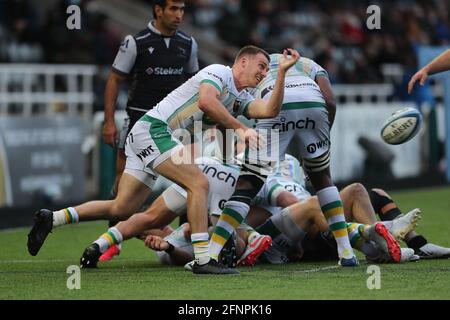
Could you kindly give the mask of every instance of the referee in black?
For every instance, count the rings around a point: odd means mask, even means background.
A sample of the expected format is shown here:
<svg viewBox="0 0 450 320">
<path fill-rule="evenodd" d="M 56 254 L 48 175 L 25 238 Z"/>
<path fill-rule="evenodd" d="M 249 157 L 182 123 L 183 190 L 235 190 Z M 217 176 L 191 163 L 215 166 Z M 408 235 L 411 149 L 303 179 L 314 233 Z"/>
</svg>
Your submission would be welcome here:
<svg viewBox="0 0 450 320">
<path fill-rule="evenodd" d="M 117 192 L 118 183 L 125 167 L 126 158 L 124 150 L 125 137 L 134 125 L 146 112 L 152 108 L 168 94 L 197 72 L 199 68 L 197 43 L 194 38 L 181 31 L 178 28 L 183 19 L 185 5 L 183 0 L 154 0 L 153 5 L 153 14 L 154 20 L 150 21 L 145 29 L 133 36 L 127 35 L 122 43 L 112 66 L 105 89 L 104 98 L 105 103 L 104 112 L 103 139 L 108 145 L 117 148 L 116 169 L 116 177 L 112 191 L 113 198 Z M 126 109 L 128 117 L 125 121 L 124 129 L 119 133 L 116 127 L 114 116 L 119 88 L 122 83 L 127 80 L 131 81 Z"/>
<path fill-rule="evenodd" d="M 125 168 L 126 158 L 124 149 L 126 136 L 134 125 L 146 112 L 152 108 L 168 94 L 192 76 L 199 70 L 198 55 L 198 47 L 195 39 L 178 29 L 183 19 L 185 6 L 184 0 L 154 0 L 152 6 L 154 19 L 149 22 L 146 28 L 134 35 L 127 35 L 121 45 L 115 59 L 107 81 L 104 96 L 104 123 L 102 133 L 105 143 L 117 149 L 116 166 L 116 175 L 111 194 L 112 198 L 116 197 L 119 181 Z M 114 116 L 116 108 L 117 99 L 120 86 L 124 81 L 130 81 L 126 111 L 128 116 L 125 120 L 123 129 L 119 132 L 116 127 Z M 114 225 L 118 221 L 110 221 L 110 226 Z"/>
</svg>

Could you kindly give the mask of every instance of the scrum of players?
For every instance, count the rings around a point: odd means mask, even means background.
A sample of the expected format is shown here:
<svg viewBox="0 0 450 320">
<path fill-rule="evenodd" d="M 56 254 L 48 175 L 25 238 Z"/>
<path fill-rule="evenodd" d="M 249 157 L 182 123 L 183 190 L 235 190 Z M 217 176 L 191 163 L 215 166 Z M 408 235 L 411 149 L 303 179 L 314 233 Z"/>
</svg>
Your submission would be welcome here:
<svg viewBox="0 0 450 320">
<path fill-rule="evenodd" d="M 253 202 L 247 222 L 238 227 L 236 234 L 222 252 L 221 261 L 230 266 L 251 266 L 257 263 L 282 264 L 290 262 L 337 260 L 336 243 L 327 226 L 316 197 L 311 195 L 305 188 L 306 180 L 298 160 L 287 153 L 284 160 L 277 164 L 260 192 Z M 362 184 L 354 183 L 342 189 L 341 194 L 344 203 L 350 240 L 354 248 L 362 252 L 370 263 L 391 263 L 413 261 L 424 259 L 449 258 L 450 250 L 430 243 L 419 243 L 424 237 L 414 232 L 420 217 L 420 209 L 414 209 L 403 215 L 391 198 L 381 189 L 366 190 Z M 161 263 L 171 265 L 184 265 L 189 271 L 194 258 L 190 237 L 189 223 L 185 222 L 174 230 L 168 226 L 161 228 L 156 225 L 148 225 L 149 230 L 137 236 L 144 241 L 146 246 L 155 250 Z M 222 205 L 233 192 L 239 173 L 239 166 L 224 165 L 215 157 L 202 157 L 195 161 L 207 176 L 210 183 L 209 211 L 211 225 L 215 224 L 221 212 Z M 186 192 L 175 184 L 171 184 L 161 195 L 156 203 L 165 205 L 152 207 L 149 211 L 151 215 L 158 215 L 157 211 L 163 212 L 168 206 L 175 216 L 186 214 Z M 377 222 L 376 214 L 397 241 L 404 241 L 412 248 L 400 248 L 400 260 L 395 261 L 388 251 L 384 238 L 374 235 L 370 231 Z M 116 245 L 112 247 L 100 257 L 100 261 L 106 261 L 111 259 L 121 251 Z"/>
<path fill-rule="evenodd" d="M 122 242 L 133 237 L 141 238 L 147 247 L 156 251 L 161 263 L 181 265 L 195 273 L 233 274 L 236 265 L 245 266 L 261 263 L 279 264 L 302 261 L 338 260 L 341 266 L 354 266 L 359 264 L 352 250 L 356 249 L 363 254 L 368 262 L 391 263 L 450 257 L 450 249 L 430 243 L 415 231 L 420 215 L 420 209 L 415 209 L 403 214 L 388 194 L 382 189 L 366 190 L 362 184 L 352 184 L 344 188 L 327 203 L 307 191 L 305 177 L 310 178 L 312 185 L 320 185 L 315 191 L 327 191 L 335 185 L 317 178 L 317 172 L 329 171 L 330 155 L 330 141 L 329 132 L 334 120 L 335 105 L 328 109 L 328 101 L 334 101 L 326 72 L 319 65 L 291 50 L 292 56 L 282 55 L 270 55 L 269 70 L 258 75 L 253 95 L 273 103 L 271 95 L 276 96 L 273 82 L 263 80 L 266 73 L 276 79 L 280 58 L 296 60 L 289 65 L 284 61 L 286 82 L 283 86 L 284 92 L 283 105 L 296 108 L 295 120 L 301 125 L 291 129 L 294 133 L 282 142 L 285 146 L 277 159 L 249 166 L 247 157 L 249 141 L 242 147 L 246 150 L 235 157 L 233 163 L 224 163 L 222 154 L 213 147 L 214 153 L 195 158 L 195 163 L 208 181 L 207 212 L 210 238 L 209 249 L 211 254 L 211 242 L 219 252 L 218 264 L 198 263 L 198 245 L 191 236 L 192 227 L 188 221 L 174 230 L 169 226 L 175 219 L 189 213 L 190 193 L 175 183 L 171 184 L 144 212 L 137 213 L 106 232 L 84 252 L 81 261 L 82 267 L 96 267 L 98 261 L 108 261 L 120 252 Z M 41 212 L 29 235 L 29 252 L 36 255 L 50 231 L 56 226 L 79 221 L 78 214 L 73 208 L 62 209 L 58 225 L 54 223 L 54 213 Z M 294 138 L 298 138 L 305 150 L 291 156 L 285 152 Z M 259 180 L 251 189 L 242 188 L 242 174 L 257 176 Z M 236 203 L 246 208 L 234 219 L 236 212 L 227 209 Z M 208 82 L 217 88 L 215 70 L 210 68 Z M 272 120 L 277 118 L 272 115 L 260 122 L 274 126 Z M 400 241 L 405 241 L 409 248 L 400 248 Z M 253 102 L 248 100 L 243 109 L 244 116 L 247 107 Z M 295 103 L 286 100 L 293 96 L 297 99 Z M 343 216 L 340 220 L 332 220 L 338 216 L 337 212 Z M 231 227 L 225 230 L 224 219 Z M 311 145 L 313 140 L 325 143 Z M 335 203 L 340 203 L 338 207 L 329 207 Z M 313 157 L 306 157 L 308 153 L 314 153 Z M 261 115 L 252 109 L 251 114 Z M 275 106 L 276 111 L 280 112 L 280 106 Z M 210 254 L 210 261 L 217 257 Z M 208 121 L 208 112 L 203 110 Z M 218 88 L 219 94 L 225 88 Z M 263 138 L 255 134 L 253 138 Z M 214 113 L 212 119 L 217 120 Z"/>
</svg>

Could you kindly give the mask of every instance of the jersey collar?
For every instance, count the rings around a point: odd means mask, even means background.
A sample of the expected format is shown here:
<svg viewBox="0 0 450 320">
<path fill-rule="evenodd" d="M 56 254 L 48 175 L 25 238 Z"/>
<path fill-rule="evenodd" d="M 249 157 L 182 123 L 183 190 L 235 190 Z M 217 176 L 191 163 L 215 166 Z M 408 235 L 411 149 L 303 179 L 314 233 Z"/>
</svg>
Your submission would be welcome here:
<svg viewBox="0 0 450 320">
<path fill-rule="evenodd" d="M 156 20 L 151 20 L 148 24 L 148 28 L 153 32 L 159 35 L 162 35 L 160 31 L 154 26 L 154 21 Z"/>
<path fill-rule="evenodd" d="M 155 33 L 165 38 L 172 38 L 173 36 L 166 36 L 162 35 L 162 34 L 154 25 L 154 21 L 156 20 L 151 20 L 148 24 L 148 29 L 154 33 Z M 178 29 L 174 35 L 175 36 L 178 32 Z"/>
</svg>

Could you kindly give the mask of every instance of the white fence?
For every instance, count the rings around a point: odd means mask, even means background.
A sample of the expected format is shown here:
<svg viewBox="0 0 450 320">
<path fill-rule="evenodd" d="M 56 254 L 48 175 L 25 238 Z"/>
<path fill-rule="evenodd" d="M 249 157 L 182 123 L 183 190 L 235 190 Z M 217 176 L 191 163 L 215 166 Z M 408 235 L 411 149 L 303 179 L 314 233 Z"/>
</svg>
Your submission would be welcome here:
<svg viewBox="0 0 450 320">
<path fill-rule="evenodd" d="M 379 102 L 381 103 L 388 102 L 394 92 L 394 86 L 391 84 L 372 84 L 350 85 L 345 85 L 340 84 L 332 86 L 334 95 L 335 94 L 337 101 L 345 101 L 345 103 L 368 103 Z"/>
<path fill-rule="evenodd" d="M 97 71 L 97 67 L 90 65 L 67 65 L 45 64 L 0 64 L 0 115 L 14 115 L 29 116 L 37 114 L 41 114 L 50 115 L 56 113 L 65 113 L 69 115 L 81 115 L 87 122 L 92 116 L 94 100 L 93 85 L 93 78 Z"/>
</svg>

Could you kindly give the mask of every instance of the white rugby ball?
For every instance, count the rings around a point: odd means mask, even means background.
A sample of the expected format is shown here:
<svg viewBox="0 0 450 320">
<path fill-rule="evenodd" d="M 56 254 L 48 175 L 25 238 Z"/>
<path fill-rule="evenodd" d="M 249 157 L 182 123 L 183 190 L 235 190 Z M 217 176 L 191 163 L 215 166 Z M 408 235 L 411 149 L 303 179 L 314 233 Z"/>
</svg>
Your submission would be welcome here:
<svg viewBox="0 0 450 320">
<path fill-rule="evenodd" d="M 408 107 L 399 110 L 393 113 L 386 121 L 383 126 L 381 130 L 381 136 L 383 140 L 387 143 L 392 145 L 396 145 L 404 143 L 410 140 L 417 134 L 420 129 L 422 125 L 422 115 L 416 108 Z"/>
</svg>

